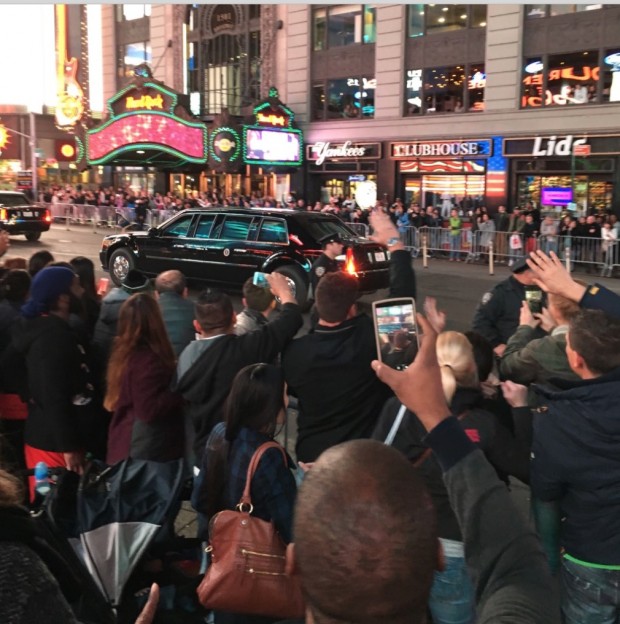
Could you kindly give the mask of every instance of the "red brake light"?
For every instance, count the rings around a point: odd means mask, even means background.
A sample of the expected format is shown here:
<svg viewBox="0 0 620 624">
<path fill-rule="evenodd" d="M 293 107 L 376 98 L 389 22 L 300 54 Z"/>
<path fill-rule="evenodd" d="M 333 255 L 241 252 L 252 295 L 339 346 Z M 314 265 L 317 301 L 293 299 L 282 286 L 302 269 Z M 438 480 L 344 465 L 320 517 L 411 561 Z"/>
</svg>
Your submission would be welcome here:
<svg viewBox="0 0 620 624">
<path fill-rule="evenodd" d="M 345 267 L 344 269 L 348 274 L 356 276 L 357 271 L 354 259 L 353 252 L 352 248 L 348 248 L 346 254 Z"/>
<path fill-rule="evenodd" d="M 52 223 L 50 222 L 52 221 L 50 211 L 46 209 L 45 212 L 44 221 L 48 223 Z"/>
</svg>

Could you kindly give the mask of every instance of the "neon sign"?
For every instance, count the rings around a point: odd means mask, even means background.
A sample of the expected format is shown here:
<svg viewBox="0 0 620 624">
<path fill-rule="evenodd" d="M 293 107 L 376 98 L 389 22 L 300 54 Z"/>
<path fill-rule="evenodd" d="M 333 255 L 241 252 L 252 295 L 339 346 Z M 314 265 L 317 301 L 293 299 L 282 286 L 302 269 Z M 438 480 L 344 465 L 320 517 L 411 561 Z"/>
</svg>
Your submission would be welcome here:
<svg viewBox="0 0 620 624">
<path fill-rule="evenodd" d="M 206 159 L 206 130 L 203 124 L 184 121 L 167 113 L 147 112 L 122 115 L 98 128 L 87 132 L 87 155 L 90 164 L 100 164 L 111 159 L 121 153 L 139 148 L 160 150 L 194 163 L 204 163 Z"/>
<path fill-rule="evenodd" d="M 8 129 L 2 124 L 0 124 L 0 154 L 3 149 L 7 146 L 9 142 L 9 138 Z"/>
<path fill-rule="evenodd" d="M 237 131 L 229 127 L 221 127 L 211 132 L 209 142 L 209 149 L 211 157 L 218 163 L 225 162 L 233 162 L 237 160 L 241 151 L 241 141 Z"/>
<path fill-rule="evenodd" d="M 271 126 L 279 126 L 283 128 L 288 125 L 288 121 L 284 116 L 280 115 L 270 114 L 266 115 L 258 111 L 256 118 L 258 123 L 262 125 L 263 124 Z"/>
<path fill-rule="evenodd" d="M 139 98 L 135 98 L 129 95 L 126 99 L 125 106 L 127 110 L 138 109 L 144 109 L 151 110 L 155 108 L 159 110 L 163 110 L 164 106 L 163 98 L 161 94 L 156 95 L 158 96 L 143 95 Z"/>
</svg>

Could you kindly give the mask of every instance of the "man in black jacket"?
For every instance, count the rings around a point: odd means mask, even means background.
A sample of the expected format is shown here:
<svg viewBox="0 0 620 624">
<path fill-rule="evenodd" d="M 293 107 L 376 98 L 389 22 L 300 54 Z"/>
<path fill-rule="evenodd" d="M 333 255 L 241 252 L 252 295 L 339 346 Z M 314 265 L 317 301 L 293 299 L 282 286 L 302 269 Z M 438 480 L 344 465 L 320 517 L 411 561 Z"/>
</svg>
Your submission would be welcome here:
<svg viewBox="0 0 620 624">
<path fill-rule="evenodd" d="M 358 296 L 356 280 L 344 272 L 325 274 L 317 287 L 316 300 L 319 322 L 312 332 L 292 342 L 284 351 L 282 363 L 289 390 L 299 401 L 298 435 L 296 450 L 298 461 L 313 462 L 325 449 L 350 439 L 369 437 L 382 406 L 391 393 L 388 387 L 377 379 L 369 364 L 377 357 L 375 335 L 372 321 L 367 315 L 357 315 L 356 302 Z M 383 214 L 372 214 L 371 219 L 375 240 L 386 246 L 390 254 L 390 297 L 416 297 L 415 277 L 411 264 L 411 259 L 389 217 Z"/>
<path fill-rule="evenodd" d="M 281 314 L 277 318 L 255 331 L 239 336 L 234 333 L 236 318 L 230 298 L 226 294 L 214 289 L 206 290 L 198 296 L 195 307 L 196 317 L 194 325 L 199 338 L 188 345 L 180 355 L 177 368 L 177 377 L 173 389 L 181 394 L 189 404 L 188 409 L 194 428 L 195 437 L 193 444 L 195 465 L 201 465 L 201 458 L 208 437 L 214 426 L 224 418 L 223 408 L 235 376 L 245 366 L 256 363 L 273 361 L 302 326 L 302 318 L 300 310 L 285 277 L 277 272 L 267 275 L 272 294 L 280 299 L 282 306 Z"/>
</svg>

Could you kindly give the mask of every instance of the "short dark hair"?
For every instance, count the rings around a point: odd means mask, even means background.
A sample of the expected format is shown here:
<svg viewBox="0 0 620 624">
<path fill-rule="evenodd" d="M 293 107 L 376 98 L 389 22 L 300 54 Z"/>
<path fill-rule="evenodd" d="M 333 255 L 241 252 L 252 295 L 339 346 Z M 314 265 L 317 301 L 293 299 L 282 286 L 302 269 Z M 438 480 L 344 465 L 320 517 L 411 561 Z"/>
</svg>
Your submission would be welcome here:
<svg viewBox="0 0 620 624">
<path fill-rule="evenodd" d="M 196 300 L 194 308 L 196 320 L 204 331 L 212 331 L 218 329 L 224 330 L 229 328 L 233 322 L 233 315 L 234 311 L 230 297 L 219 289 L 209 288 L 199 294 Z"/>
<path fill-rule="evenodd" d="M 45 250 L 40 251 L 36 252 L 29 258 L 28 265 L 28 271 L 31 277 L 33 277 L 41 270 L 54 261 L 54 257 L 49 251 Z"/>
<path fill-rule="evenodd" d="M 175 270 L 169 270 L 161 273 L 155 278 L 155 288 L 158 293 L 169 292 L 173 292 L 182 296 L 186 287 L 186 280 L 184 275 L 181 271 Z"/>
<path fill-rule="evenodd" d="M 244 299 L 246 299 L 247 307 L 258 312 L 262 312 L 268 309 L 274 300 L 274 296 L 271 292 L 270 289 L 254 285 L 252 278 L 248 278 L 244 284 L 242 290 Z"/>
<path fill-rule="evenodd" d="M 568 341 L 571 348 L 581 356 L 592 373 L 599 375 L 603 375 L 620 366 L 620 319 L 612 317 L 600 310 L 589 310 L 582 310 L 569 321 Z"/>
<path fill-rule="evenodd" d="M 405 456 L 393 448 L 372 440 L 354 440 L 333 447 L 324 452 L 306 476 L 298 493 L 294 517 L 295 552 L 305 599 L 316 623 L 353 622 L 360 624 L 404 624 L 424 621 L 430 589 L 438 561 L 438 545 L 435 509 L 421 477 Z"/>
<path fill-rule="evenodd" d="M 320 319 L 330 323 L 339 323 L 345 321 L 352 305 L 354 305 L 358 297 L 358 286 L 356 278 L 346 273 L 340 272 L 336 272 L 328 273 L 322 277 L 316 289 L 315 296 L 316 307 Z"/>
<path fill-rule="evenodd" d="M 2 297 L 8 301 L 16 303 L 22 303 L 26 300 L 30 288 L 31 280 L 29 273 L 22 269 L 11 269 L 2 278 L 0 282 L 0 292 Z"/>
</svg>

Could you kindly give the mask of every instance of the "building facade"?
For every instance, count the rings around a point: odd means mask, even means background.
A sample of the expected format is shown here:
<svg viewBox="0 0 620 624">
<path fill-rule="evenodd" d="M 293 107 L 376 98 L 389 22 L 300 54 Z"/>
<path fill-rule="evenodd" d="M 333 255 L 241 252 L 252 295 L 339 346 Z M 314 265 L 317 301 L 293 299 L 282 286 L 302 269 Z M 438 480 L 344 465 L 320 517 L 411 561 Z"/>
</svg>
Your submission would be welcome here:
<svg viewBox="0 0 620 624">
<path fill-rule="evenodd" d="M 506 205 L 513 207 L 530 202 L 540 205 L 553 196 L 580 209 L 620 209 L 620 106 L 620 6 L 606 5 L 289 5 L 286 9 L 286 98 L 303 121 L 307 146 L 306 194 L 310 200 L 326 200 L 331 194 L 354 195 L 361 181 L 376 181 L 379 199 L 398 197 L 425 205 L 470 207 Z M 564 195 L 548 191 L 555 188 L 565 189 Z"/>
</svg>

